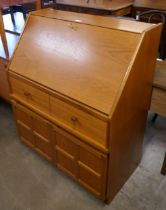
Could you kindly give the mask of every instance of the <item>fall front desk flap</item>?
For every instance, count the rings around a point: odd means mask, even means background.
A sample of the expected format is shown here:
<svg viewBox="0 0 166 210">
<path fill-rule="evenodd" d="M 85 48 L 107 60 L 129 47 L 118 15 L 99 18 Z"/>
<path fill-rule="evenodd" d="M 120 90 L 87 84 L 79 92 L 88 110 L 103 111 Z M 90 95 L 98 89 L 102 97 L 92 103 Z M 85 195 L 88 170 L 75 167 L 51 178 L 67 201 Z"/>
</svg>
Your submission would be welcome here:
<svg viewBox="0 0 166 210">
<path fill-rule="evenodd" d="M 56 92 L 68 97 L 88 107 L 92 107 L 105 115 L 109 116 L 113 109 L 115 103 L 136 59 L 140 47 L 144 39 L 144 35 L 149 31 L 155 27 L 160 27 L 154 25 L 119 19 L 74 13 L 68 12 L 58 11 L 51 9 L 47 9 L 32 13 L 28 19 L 26 26 L 13 57 L 10 66 L 10 70 L 16 73 L 51 89 Z"/>
</svg>

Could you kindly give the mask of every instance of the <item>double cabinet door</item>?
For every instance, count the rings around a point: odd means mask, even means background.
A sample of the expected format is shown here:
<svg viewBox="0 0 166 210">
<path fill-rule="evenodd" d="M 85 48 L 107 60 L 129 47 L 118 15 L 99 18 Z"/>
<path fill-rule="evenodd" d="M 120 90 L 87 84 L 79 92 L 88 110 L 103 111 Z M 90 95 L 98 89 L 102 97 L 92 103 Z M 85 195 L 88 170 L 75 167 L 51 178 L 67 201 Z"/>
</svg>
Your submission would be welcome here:
<svg viewBox="0 0 166 210">
<path fill-rule="evenodd" d="M 105 199 L 106 183 L 107 157 L 106 155 L 100 152 L 88 145 L 84 143 L 77 138 L 55 125 L 46 120 L 42 117 L 21 105 L 15 102 L 14 101 L 13 107 L 19 134 L 22 140 L 27 144 L 33 149 L 46 158 L 56 164 L 59 168 L 72 177 L 82 185 L 88 189 L 100 198 Z"/>
<path fill-rule="evenodd" d="M 28 145 L 39 153 L 43 156 L 49 160 L 53 159 L 52 158 L 51 138 L 51 125 L 48 121 L 36 114 L 22 106 L 14 102 L 13 105 L 14 112 L 16 120 L 18 131 L 20 136 L 24 143 L 28 144 Z"/>
</svg>

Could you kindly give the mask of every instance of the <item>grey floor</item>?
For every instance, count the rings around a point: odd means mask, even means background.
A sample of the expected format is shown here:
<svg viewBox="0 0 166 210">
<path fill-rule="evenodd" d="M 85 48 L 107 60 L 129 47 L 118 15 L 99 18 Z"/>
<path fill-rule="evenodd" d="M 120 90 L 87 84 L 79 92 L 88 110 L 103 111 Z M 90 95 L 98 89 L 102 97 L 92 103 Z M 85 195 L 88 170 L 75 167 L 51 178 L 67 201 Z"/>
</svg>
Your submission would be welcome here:
<svg viewBox="0 0 166 210">
<path fill-rule="evenodd" d="M 147 210 L 166 210 L 166 176 L 161 175 L 160 172 L 162 163 L 166 149 L 166 118 L 158 117 L 156 121 L 153 125 L 150 124 L 151 114 L 149 116 L 144 142 L 143 157 L 140 165 L 112 202 L 108 205 L 106 205 L 93 196 L 92 194 L 85 190 L 71 179 L 65 175 L 41 157 L 30 150 L 27 146 L 20 142 L 17 133 L 10 106 L 6 105 L 0 98 L 0 210 L 81 210 Z"/>
</svg>

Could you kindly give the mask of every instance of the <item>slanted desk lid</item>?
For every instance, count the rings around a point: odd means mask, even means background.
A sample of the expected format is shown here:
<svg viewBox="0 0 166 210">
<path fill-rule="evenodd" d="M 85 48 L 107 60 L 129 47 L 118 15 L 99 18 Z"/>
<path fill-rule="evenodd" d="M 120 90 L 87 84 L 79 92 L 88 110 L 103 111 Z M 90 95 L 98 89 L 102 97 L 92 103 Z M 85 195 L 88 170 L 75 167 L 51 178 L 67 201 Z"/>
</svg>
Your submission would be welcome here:
<svg viewBox="0 0 166 210">
<path fill-rule="evenodd" d="M 10 67 L 11 70 L 29 79 L 47 87 L 80 103 L 93 108 L 107 115 L 109 115 L 119 89 L 139 43 L 141 35 L 138 33 L 124 31 L 98 26 L 90 24 L 81 23 L 80 16 L 78 21 L 75 22 L 52 18 L 31 15 L 28 20 L 25 30 L 13 57 Z"/>
</svg>

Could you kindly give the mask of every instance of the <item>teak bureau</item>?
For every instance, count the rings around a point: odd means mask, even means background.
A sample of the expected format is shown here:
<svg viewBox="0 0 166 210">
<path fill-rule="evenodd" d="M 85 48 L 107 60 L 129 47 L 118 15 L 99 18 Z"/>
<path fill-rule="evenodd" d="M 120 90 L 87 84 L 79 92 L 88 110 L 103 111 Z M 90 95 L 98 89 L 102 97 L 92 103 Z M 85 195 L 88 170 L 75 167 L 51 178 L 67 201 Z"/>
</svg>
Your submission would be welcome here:
<svg viewBox="0 0 166 210">
<path fill-rule="evenodd" d="M 9 77 L 12 102 L 18 129 L 21 139 L 36 151 L 55 164 L 66 173 L 106 202 L 110 202 L 123 185 L 139 163 L 141 156 L 141 150 L 148 109 L 150 104 L 153 74 L 161 29 L 161 25 L 152 25 L 144 23 L 131 22 L 126 20 L 59 11 L 50 9 L 33 12 L 29 17 L 24 31 L 11 61 L 9 69 Z"/>
</svg>

